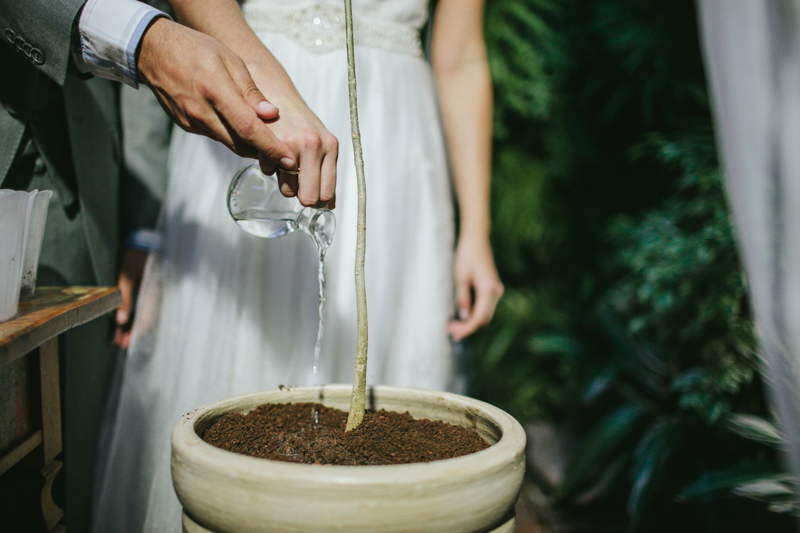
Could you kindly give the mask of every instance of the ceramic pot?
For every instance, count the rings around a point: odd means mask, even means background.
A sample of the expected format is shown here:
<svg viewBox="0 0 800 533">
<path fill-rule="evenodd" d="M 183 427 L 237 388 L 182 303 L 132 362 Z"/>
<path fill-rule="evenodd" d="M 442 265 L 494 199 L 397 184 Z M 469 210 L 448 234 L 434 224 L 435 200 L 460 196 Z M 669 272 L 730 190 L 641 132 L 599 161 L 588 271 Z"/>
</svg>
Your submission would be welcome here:
<svg viewBox="0 0 800 533">
<path fill-rule="evenodd" d="M 453 394 L 386 386 L 375 386 L 369 390 L 369 408 L 408 412 L 415 418 L 430 418 L 472 428 L 493 445 L 483 451 L 452 459 L 404 465 L 365 466 L 305 465 L 248 457 L 219 449 L 203 442 L 199 436 L 218 419 L 231 412 L 245 413 L 262 404 L 318 401 L 327 406 L 348 410 L 351 386 L 330 385 L 320 388 L 294 387 L 249 394 L 216 402 L 187 413 L 176 425 L 172 434 L 172 476 L 175 489 L 183 507 L 183 526 L 186 533 L 334 532 L 371 532 L 460 533 L 513 532 L 515 527 L 513 509 L 524 475 L 525 433 L 519 423 L 505 412 L 481 401 Z"/>
</svg>

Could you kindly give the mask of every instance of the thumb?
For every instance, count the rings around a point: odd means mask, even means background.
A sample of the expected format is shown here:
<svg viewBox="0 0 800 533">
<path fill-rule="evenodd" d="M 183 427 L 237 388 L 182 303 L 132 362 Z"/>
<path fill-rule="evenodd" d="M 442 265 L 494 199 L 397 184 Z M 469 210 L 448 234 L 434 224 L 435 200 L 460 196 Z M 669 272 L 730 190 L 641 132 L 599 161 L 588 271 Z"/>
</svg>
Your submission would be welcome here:
<svg viewBox="0 0 800 533">
<path fill-rule="evenodd" d="M 244 86 L 241 88 L 244 99 L 256 113 L 260 119 L 270 121 L 278 118 L 279 112 L 278 108 L 267 100 L 251 79 L 244 81 Z"/>
<path fill-rule="evenodd" d="M 278 108 L 267 100 L 255 83 L 246 66 L 242 63 L 228 64 L 228 71 L 235 83 L 239 88 L 246 102 L 256 113 L 261 120 L 273 120 L 278 118 L 279 112 Z"/>
<path fill-rule="evenodd" d="M 248 69 L 240 59 L 227 63 L 227 70 L 246 103 L 255 111 L 259 119 L 264 120 L 278 118 L 278 108 L 267 101 L 253 80 Z M 286 169 L 293 169 L 296 164 L 294 154 L 287 144 L 283 143 L 268 127 L 259 128 L 241 137 L 259 152 L 258 159 L 263 161 L 264 156 Z M 240 115 L 241 109 L 236 109 L 230 116 Z M 233 102 L 229 102 L 225 107 L 236 107 Z"/>
<path fill-rule="evenodd" d="M 258 89 L 255 90 L 258 91 L 258 95 L 261 95 L 260 99 L 254 97 L 248 98 L 246 96 L 246 101 L 251 105 L 260 119 L 265 120 L 273 120 L 278 118 L 279 112 L 278 108 L 263 97 Z"/>
</svg>

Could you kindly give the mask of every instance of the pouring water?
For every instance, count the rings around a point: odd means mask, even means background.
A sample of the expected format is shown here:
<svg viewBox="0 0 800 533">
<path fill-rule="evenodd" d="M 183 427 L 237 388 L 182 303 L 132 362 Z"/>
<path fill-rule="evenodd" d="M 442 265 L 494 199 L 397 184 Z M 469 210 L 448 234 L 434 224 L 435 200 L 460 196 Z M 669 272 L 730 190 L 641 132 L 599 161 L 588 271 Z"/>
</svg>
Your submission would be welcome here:
<svg viewBox="0 0 800 533">
<path fill-rule="evenodd" d="M 281 194 L 276 175 L 267 176 L 262 173 L 257 163 L 249 165 L 238 172 L 234 177 L 228 189 L 227 204 L 229 212 L 236 223 L 243 229 L 249 233 L 262 238 L 276 238 L 299 230 L 311 237 L 319 253 L 319 322 L 317 338 L 315 344 L 313 373 L 318 374 L 323 325 L 325 280 L 324 263 L 325 254 L 332 241 L 336 224 L 335 218 L 331 210 L 305 207 L 295 198 L 287 198 Z M 315 423 L 318 422 L 318 413 L 314 413 Z"/>
</svg>

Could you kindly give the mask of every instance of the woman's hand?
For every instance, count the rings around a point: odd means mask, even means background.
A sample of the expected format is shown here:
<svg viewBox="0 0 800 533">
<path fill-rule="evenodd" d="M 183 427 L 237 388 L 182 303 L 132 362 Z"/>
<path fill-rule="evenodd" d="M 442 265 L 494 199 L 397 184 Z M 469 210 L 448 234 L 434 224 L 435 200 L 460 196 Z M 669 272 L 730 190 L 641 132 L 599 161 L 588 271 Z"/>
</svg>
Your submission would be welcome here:
<svg viewBox="0 0 800 533">
<path fill-rule="evenodd" d="M 283 73 L 269 62 L 265 64 L 248 63 L 248 68 L 257 86 L 266 97 L 280 109 L 280 116 L 275 120 L 270 122 L 269 126 L 275 136 L 288 146 L 298 160 L 299 174 L 292 174 L 278 171 L 278 177 L 281 193 L 288 197 L 297 197 L 301 204 L 305 206 L 334 208 L 335 204 L 336 173 L 338 154 L 338 139 L 328 131 L 319 119 L 309 108 L 293 87 L 286 87 L 286 82 L 276 85 L 276 71 Z"/>
<path fill-rule="evenodd" d="M 448 332 L 455 341 L 459 341 L 472 334 L 479 328 L 488 324 L 494 314 L 495 308 L 504 290 L 495 266 L 493 255 L 488 239 L 471 239 L 467 237 L 459 240 L 455 256 L 455 269 L 456 301 L 460 318 L 449 323 Z"/>
</svg>

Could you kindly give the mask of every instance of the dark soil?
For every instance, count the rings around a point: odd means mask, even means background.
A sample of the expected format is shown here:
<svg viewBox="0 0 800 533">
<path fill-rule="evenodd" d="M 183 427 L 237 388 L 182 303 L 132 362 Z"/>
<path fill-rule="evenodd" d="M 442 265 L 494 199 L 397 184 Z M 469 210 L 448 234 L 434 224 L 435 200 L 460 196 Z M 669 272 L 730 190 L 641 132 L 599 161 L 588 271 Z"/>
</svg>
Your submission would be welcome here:
<svg viewBox="0 0 800 533">
<path fill-rule="evenodd" d="M 399 413 L 382 410 L 375 412 L 368 411 L 359 427 L 349 432 L 344 432 L 348 413 L 313 403 L 269 404 L 261 406 L 244 415 L 236 413 L 227 415 L 205 431 L 203 440 L 221 449 L 255 457 L 297 463 L 347 465 L 383 465 L 425 462 L 456 457 L 482 450 L 490 446 L 474 430 L 442 422 L 423 419 L 415 420 L 407 413 Z"/>
</svg>

